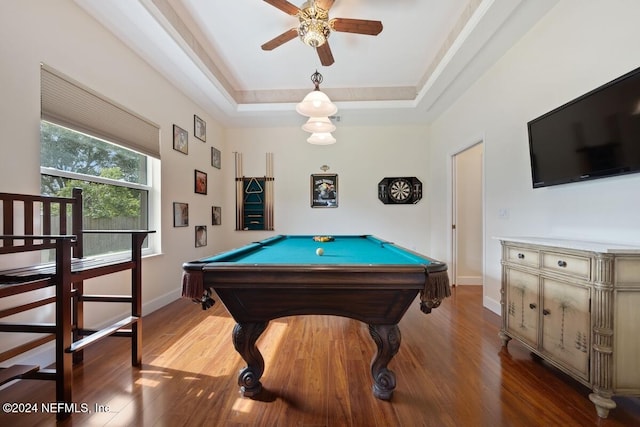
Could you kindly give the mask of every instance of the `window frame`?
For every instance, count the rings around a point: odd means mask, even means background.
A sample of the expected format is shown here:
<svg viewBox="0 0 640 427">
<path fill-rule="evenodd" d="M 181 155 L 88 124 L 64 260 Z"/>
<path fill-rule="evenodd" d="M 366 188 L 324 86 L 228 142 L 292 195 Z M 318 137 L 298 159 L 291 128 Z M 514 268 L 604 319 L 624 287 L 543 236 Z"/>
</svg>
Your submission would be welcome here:
<svg viewBox="0 0 640 427">
<path fill-rule="evenodd" d="M 66 179 L 73 179 L 93 183 L 127 188 L 146 192 L 147 205 L 145 210 L 147 215 L 146 221 L 148 229 L 153 229 L 155 217 L 152 210 L 154 203 L 155 188 L 152 184 L 153 180 L 153 163 L 160 160 L 148 154 L 142 153 L 125 146 L 104 139 L 87 133 L 69 126 L 64 126 L 43 118 L 41 122 L 45 121 L 55 126 L 68 129 L 74 132 L 86 135 L 93 139 L 97 139 L 102 141 L 136 153 L 146 157 L 146 176 L 147 184 L 136 183 L 123 180 L 117 180 L 99 176 L 82 173 L 61 170 L 56 168 L 44 166 L 40 165 L 40 176 L 51 176 Z M 157 251 L 155 247 L 155 240 L 152 233 L 147 236 L 147 246 L 142 248 L 142 256 L 154 255 Z M 124 252 L 122 251 L 111 253 L 103 253 L 98 256 L 108 256 Z M 42 145 L 42 138 L 40 141 Z"/>
</svg>

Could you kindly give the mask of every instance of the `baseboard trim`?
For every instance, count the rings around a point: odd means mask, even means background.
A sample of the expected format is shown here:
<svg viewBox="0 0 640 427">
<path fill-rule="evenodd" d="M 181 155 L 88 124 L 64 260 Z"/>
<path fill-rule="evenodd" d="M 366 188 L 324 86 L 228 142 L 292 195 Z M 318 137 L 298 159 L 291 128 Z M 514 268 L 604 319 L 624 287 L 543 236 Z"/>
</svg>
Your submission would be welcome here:
<svg viewBox="0 0 640 427">
<path fill-rule="evenodd" d="M 500 302 L 486 296 L 484 296 L 483 299 L 483 306 L 496 314 L 500 316 L 502 315 L 501 305 Z"/>
</svg>

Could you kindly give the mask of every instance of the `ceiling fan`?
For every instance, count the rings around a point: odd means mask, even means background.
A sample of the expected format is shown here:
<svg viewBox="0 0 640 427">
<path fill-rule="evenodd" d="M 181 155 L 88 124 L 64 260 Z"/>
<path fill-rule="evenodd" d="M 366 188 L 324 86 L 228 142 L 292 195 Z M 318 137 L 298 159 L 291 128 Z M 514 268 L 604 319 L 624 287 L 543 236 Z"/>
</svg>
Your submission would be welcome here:
<svg viewBox="0 0 640 427">
<path fill-rule="evenodd" d="M 261 46 L 263 50 L 272 50 L 293 39 L 297 36 L 306 44 L 316 48 L 322 65 L 329 66 L 335 62 L 327 40 L 332 31 L 345 32 L 368 35 L 378 35 L 383 29 L 381 21 L 340 18 L 329 19 L 328 12 L 336 0 L 318 0 L 306 1 L 300 8 L 285 0 L 264 0 L 264 1 L 290 15 L 297 17 L 300 23 L 297 27 L 292 28 L 279 35 Z"/>
</svg>

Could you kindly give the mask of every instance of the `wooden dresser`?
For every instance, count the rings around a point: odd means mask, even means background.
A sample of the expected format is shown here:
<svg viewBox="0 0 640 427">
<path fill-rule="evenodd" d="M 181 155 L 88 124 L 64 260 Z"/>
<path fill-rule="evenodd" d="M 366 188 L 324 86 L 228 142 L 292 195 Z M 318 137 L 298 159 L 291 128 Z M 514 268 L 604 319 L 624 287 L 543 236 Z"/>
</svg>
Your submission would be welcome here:
<svg viewBox="0 0 640 427">
<path fill-rule="evenodd" d="M 611 396 L 616 395 L 640 395 L 640 247 L 600 243 L 523 237 L 519 238 L 500 238 L 502 249 L 502 283 L 501 292 L 502 324 L 500 335 L 505 347 L 511 338 L 519 341 L 540 357 L 593 390 L 589 397 L 595 405 L 599 416 L 605 418 L 616 405 Z"/>
</svg>

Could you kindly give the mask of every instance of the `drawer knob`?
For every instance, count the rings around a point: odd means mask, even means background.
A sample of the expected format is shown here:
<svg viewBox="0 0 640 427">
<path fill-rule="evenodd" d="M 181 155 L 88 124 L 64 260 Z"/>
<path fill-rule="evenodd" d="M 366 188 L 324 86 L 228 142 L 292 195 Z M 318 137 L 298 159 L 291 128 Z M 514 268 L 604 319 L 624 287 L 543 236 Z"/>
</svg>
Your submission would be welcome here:
<svg viewBox="0 0 640 427">
<path fill-rule="evenodd" d="M 563 267 L 563 268 L 567 266 L 567 263 L 565 261 L 561 260 L 559 260 L 557 264 L 559 267 Z"/>
<path fill-rule="evenodd" d="M 545 316 L 550 314 L 550 310 L 546 309 L 543 309 L 543 315 L 545 315 Z"/>
<path fill-rule="evenodd" d="M 518 256 L 517 254 L 518 259 L 524 259 L 525 257 L 526 256 L 522 253 L 518 253 Z"/>
<path fill-rule="evenodd" d="M 536 309 L 537 307 L 537 305 L 533 303 L 530 303 L 529 306 L 530 309 Z"/>
</svg>

